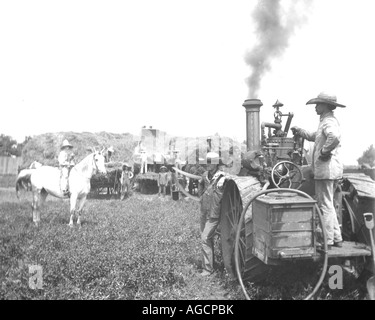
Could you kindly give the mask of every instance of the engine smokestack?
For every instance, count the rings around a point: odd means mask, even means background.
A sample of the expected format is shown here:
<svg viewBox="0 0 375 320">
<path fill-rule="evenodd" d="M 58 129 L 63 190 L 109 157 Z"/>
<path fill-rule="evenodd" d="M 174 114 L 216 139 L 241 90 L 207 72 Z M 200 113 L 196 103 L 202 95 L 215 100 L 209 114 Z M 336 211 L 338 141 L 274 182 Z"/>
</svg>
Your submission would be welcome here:
<svg viewBox="0 0 375 320">
<path fill-rule="evenodd" d="M 246 135 L 247 151 L 256 150 L 261 150 L 260 141 L 260 115 L 259 117 L 260 107 L 264 104 L 258 99 L 246 99 L 243 104 L 246 110 Z"/>
</svg>

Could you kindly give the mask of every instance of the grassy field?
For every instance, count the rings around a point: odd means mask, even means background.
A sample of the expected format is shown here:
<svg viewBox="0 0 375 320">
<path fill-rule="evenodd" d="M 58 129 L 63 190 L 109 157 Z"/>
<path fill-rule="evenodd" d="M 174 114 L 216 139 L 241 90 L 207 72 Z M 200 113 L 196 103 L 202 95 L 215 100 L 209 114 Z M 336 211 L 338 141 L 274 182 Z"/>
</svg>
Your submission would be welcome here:
<svg viewBox="0 0 375 320">
<path fill-rule="evenodd" d="M 217 271 L 212 277 L 202 278 L 199 273 L 200 260 L 199 204 L 191 200 L 174 201 L 169 198 L 159 198 L 155 195 L 141 195 L 136 193 L 126 201 L 89 199 L 86 204 L 86 208 L 81 229 L 68 227 L 69 215 L 67 201 L 48 198 L 41 215 L 42 223 L 37 230 L 32 223 L 30 202 L 31 194 L 25 194 L 18 201 L 13 188 L 0 188 L 0 299 L 157 299 L 182 300 L 212 299 L 229 300 L 244 299 L 242 291 L 237 282 L 229 279 L 223 266 L 220 250 L 216 248 Z M 302 299 L 311 288 L 311 284 L 301 281 L 295 283 L 285 276 L 283 282 L 274 278 L 260 284 L 247 284 L 248 292 L 252 299 Z M 326 281 L 316 297 L 319 299 L 363 299 L 365 295 L 364 287 L 351 277 L 345 275 L 344 290 L 330 290 Z M 29 265 L 41 265 L 43 274 L 43 289 L 33 290 L 29 288 Z"/>
</svg>

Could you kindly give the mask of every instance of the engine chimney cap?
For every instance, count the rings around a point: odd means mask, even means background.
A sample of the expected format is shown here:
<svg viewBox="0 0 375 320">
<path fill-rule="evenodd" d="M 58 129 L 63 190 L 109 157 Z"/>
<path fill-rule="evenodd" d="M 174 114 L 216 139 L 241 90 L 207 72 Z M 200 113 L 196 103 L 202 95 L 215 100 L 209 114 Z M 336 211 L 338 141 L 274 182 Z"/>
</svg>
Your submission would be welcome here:
<svg viewBox="0 0 375 320">
<path fill-rule="evenodd" d="M 282 107 L 283 106 L 283 102 L 282 104 L 278 99 L 273 106 L 274 108 L 278 107 Z"/>
<path fill-rule="evenodd" d="M 263 104 L 260 99 L 248 99 L 244 101 L 243 105 L 244 107 L 249 106 L 259 106 L 259 107 L 263 105 Z"/>
</svg>

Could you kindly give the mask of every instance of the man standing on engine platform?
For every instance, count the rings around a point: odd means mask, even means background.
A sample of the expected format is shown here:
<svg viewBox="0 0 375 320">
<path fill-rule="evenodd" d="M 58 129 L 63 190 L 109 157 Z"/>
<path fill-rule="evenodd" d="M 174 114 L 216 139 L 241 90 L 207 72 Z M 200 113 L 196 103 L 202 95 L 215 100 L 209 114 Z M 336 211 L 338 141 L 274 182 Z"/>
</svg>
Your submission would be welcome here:
<svg viewBox="0 0 375 320">
<path fill-rule="evenodd" d="M 343 174 L 343 165 L 340 160 L 339 155 L 341 136 L 339 123 L 332 111 L 338 107 L 345 108 L 345 106 L 337 103 L 337 97 L 323 92 L 316 97 L 310 100 L 305 104 L 315 104 L 316 113 L 320 116 L 320 120 L 317 132 L 311 133 L 298 127 L 291 127 L 294 134 L 315 142 L 312 157 L 312 169 L 314 174 L 315 186 L 315 193 L 319 207 L 322 212 L 326 228 L 327 239 L 327 243 L 329 250 L 333 246 L 342 247 L 342 236 L 335 209 L 334 202 L 334 193 Z"/>
<path fill-rule="evenodd" d="M 228 177 L 226 173 L 220 170 L 221 162 L 218 154 L 214 152 L 208 152 L 206 157 L 207 161 L 207 170 L 203 175 L 202 179 L 199 182 L 199 196 L 202 196 L 201 201 L 201 211 L 200 226 L 202 246 L 202 266 L 203 270 L 201 274 L 203 276 L 210 276 L 214 271 L 214 246 L 213 239 L 220 220 L 220 216 L 221 200 L 223 195 L 226 178 Z"/>
</svg>

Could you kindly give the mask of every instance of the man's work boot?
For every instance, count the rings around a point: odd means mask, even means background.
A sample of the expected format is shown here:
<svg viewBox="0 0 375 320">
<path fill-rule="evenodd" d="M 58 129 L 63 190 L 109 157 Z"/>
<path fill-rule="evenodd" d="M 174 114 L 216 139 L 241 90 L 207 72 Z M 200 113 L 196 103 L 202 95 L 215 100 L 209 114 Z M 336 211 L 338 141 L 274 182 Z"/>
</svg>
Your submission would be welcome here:
<svg viewBox="0 0 375 320">
<path fill-rule="evenodd" d="M 338 241 L 340 242 L 334 242 L 334 246 L 337 247 L 341 248 L 343 245 L 343 241 Z"/>
<path fill-rule="evenodd" d="M 200 276 L 205 277 L 211 276 L 213 273 L 214 272 L 210 272 L 206 270 L 203 270 L 200 274 Z"/>
</svg>

